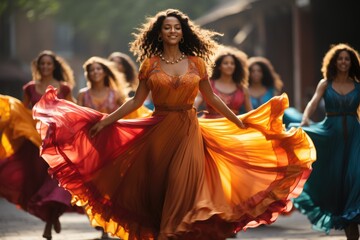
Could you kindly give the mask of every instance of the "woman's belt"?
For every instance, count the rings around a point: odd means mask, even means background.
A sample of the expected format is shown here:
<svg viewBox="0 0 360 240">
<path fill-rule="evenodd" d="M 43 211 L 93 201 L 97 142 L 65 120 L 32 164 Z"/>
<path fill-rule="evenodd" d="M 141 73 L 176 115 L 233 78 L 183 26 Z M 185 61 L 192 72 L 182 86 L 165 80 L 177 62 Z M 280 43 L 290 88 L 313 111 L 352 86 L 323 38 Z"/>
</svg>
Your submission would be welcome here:
<svg viewBox="0 0 360 240">
<path fill-rule="evenodd" d="M 192 104 L 186 104 L 188 105 L 176 106 L 169 106 L 159 105 L 155 105 L 155 111 L 171 111 L 169 112 L 173 111 L 178 112 L 190 110 L 194 107 L 193 106 Z"/>
<path fill-rule="evenodd" d="M 347 120 L 347 116 L 357 116 L 357 112 L 326 112 L 326 116 L 329 117 L 333 117 L 338 116 L 342 117 L 343 133 L 344 141 L 346 146 L 348 140 Z"/>
</svg>

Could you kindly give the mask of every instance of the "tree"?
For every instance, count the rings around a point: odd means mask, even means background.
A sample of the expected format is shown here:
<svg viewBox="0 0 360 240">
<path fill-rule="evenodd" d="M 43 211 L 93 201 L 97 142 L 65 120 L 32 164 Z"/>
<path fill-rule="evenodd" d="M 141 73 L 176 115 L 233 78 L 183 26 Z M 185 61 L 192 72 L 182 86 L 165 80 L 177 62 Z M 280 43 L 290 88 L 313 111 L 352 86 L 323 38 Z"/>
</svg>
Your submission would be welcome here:
<svg viewBox="0 0 360 240">
<path fill-rule="evenodd" d="M 160 10 L 171 8 L 176 8 L 186 13 L 193 19 L 202 15 L 218 1 L 216 0 L 199 0 L 195 1 L 191 0 L 123 0 L 96 0 L 78 1 L 74 4 L 73 0 L 63 0 L 58 15 L 59 21 L 66 21 L 74 25 L 76 30 L 79 31 L 90 39 L 96 40 L 105 47 L 108 52 L 116 50 L 128 52 L 128 44 L 132 39 L 131 33 L 143 22 L 147 16 L 151 16 Z"/>
<path fill-rule="evenodd" d="M 24 11 L 29 20 L 35 20 L 50 16 L 54 16 L 59 22 L 66 23 L 73 27 L 75 34 L 75 42 L 74 50 L 81 54 L 81 52 L 89 52 L 94 44 L 102 47 L 104 52 L 119 51 L 128 52 L 128 44 L 132 39 L 131 33 L 143 22 L 147 16 L 151 16 L 160 10 L 171 8 L 175 8 L 184 12 L 193 19 L 196 19 L 216 4 L 218 0 L 114 0 L 81 0 L 77 1 L 69 0 L 6 0 L 0 2 L 0 17 L 7 19 L 15 11 L 19 10 Z M 1 21 L 6 24 L 6 20 Z"/>
</svg>

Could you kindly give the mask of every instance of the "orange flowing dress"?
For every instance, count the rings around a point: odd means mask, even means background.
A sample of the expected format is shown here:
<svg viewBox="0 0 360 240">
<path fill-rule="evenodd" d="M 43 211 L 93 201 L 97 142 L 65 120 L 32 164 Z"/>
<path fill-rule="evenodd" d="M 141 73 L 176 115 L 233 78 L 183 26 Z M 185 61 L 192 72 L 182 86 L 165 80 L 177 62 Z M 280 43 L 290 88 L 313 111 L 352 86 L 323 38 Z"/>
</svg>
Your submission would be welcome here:
<svg viewBox="0 0 360 240">
<path fill-rule="evenodd" d="M 196 111 L 192 106 L 199 89 L 199 81 L 208 81 L 205 64 L 200 57 L 187 56 L 188 68 L 186 74 L 178 77 L 171 76 L 162 70 L 159 57 L 148 58 L 141 64 L 139 81 L 145 81 L 152 93 L 155 109 L 151 117 L 138 119 L 122 119 L 106 127 L 93 138 L 89 138 L 89 129 L 106 115 L 91 109 L 82 107 L 56 97 L 56 89 L 50 87 L 33 109 L 33 116 L 40 121 L 38 128 L 42 138 L 41 156 L 50 164 L 52 174 L 58 179 L 61 185 L 72 193 L 74 203 L 84 206 L 93 226 L 101 226 L 108 232 L 125 239 L 217 239 L 225 239 L 240 230 L 274 222 L 280 213 L 291 210 L 291 199 L 301 193 L 304 183 L 309 176 L 316 153 L 313 143 L 303 130 L 294 128 L 286 132 L 281 121 L 284 109 L 288 107 L 288 97 L 284 94 L 274 98 L 257 109 L 246 114 L 239 116 L 249 128 L 241 129 L 225 118 L 213 119 L 198 119 Z"/>
</svg>

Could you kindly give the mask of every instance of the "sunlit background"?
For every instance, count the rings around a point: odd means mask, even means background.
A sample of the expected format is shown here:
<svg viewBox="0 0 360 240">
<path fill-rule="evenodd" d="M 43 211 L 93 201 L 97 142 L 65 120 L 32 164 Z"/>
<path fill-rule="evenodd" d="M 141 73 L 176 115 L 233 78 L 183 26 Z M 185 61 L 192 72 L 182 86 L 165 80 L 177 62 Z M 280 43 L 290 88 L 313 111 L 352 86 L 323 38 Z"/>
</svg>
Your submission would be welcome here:
<svg viewBox="0 0 360 240">
<path fill-rule="evenodd" d="M 269 58 L 282 78 L 292 105 L 302 111 L 312 95 L 321 76 L 320 69 L 323 56 L 331 44 L 342 42 L 348 43 L 360 51 L 360 1 L 354 0 L 165 0 L 6 0 L 0 0 L 0 93 L 22 99 L 22 86 L 31 79 L 30 63 L 40 51 L 47 49 L 52 50 L 66 59 L 74 70 L 77 83 L 73 93 L 85 85 L 82 67 L 83 62 L 91 56 L 107 57 L 113 51 L 129 52 L 129 42 L 133 39 L 132 34 L 147 17 L 167 8 L 176 8 L 186 13 L 193 20 L 202 27 L 215 30 L 225 35 L 218 42 L 236 47 L 245 52 L 249 57 L 259 55 Z"/>
</svg>

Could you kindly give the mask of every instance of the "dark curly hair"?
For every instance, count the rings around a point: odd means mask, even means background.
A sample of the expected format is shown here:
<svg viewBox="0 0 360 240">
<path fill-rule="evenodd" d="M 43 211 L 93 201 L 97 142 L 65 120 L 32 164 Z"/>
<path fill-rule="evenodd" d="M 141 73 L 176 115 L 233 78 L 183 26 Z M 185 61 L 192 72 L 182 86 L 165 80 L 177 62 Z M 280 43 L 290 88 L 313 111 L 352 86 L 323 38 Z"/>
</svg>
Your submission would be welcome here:
<svg viewBox="0 0 360 240">
<path fill-rule="evenodd" d="M 124 68 L 124 74 L 126 78 L 126 81 L 130 83 L 133 83 L 137 81 L 137 68 L 134 62 L 127 54 L 120 52 L 114 52 L 109 55 L 108 60 L 113 61 L 115 61 L 116 58 L 119 58 Z"/>
<path fill-rule="evenodd" d="M 202 29 L 191 21 L 187 15 L 176 9 L 168 9 L 158 13 L 153 17 L 147 18 L 147 22 L 142 25 L 142 27 L 137 29 L 139 33 L 134 33 L 135 40 L 130 43 L 130 50 L 136 56 L 138 61 L 142 61 L 146 58 L 161 54 L 163 51 L 163 44 L 158 39 L 164 19 L 168 17 L 174 17 L 178 19 L 181 25 L 184 40 L 179 43 L 180 51 L 185 53 L 187 55 L 194 56 L 198 56 L 209 62 L 210 55 L 212 55 L 218 46 L 217 42 L 212 38 L 216 36 L 221 36 L 221 34 L 213 31 Z"/>
<path fill-rule="evenodd" d="M 210 78 L 214 80 L 216 80 L 220 78 L 221 74 L 220 67 L 223 60 L 226 56 L 230 56 L 233 58 L 235 65 L 235 70 L 232 76 L 233 81 L 237 84 L 239 84 L 247 87 L 248 85 L 248 77 L 249 73 L 247 65 L 247 55 L 243 52 L 234 48 L 228 47 L 223 47 L 216 55 L 214 63 L 212 67 L 212 73 Z"/>
<path fill-rule="evenodd" d="M 54 65 L 53 78 L 58 81 L 62 81 L 68 83 L 70 87 L 73 87 L 75 82 L 74 81 L 74 75 L 72 70 L 68 63 L 61 57 L 57 55 L 52 51 L 48 50 L 45 50 L 40 52 L 38 56 L 32 61 L 31 66 L 32 76 L 34 80 L 35 80 L 41 79 L 41 76 L 39 68 L 40 62 L 43 56 L 49 56 L 53 61 Z"/>
<path fill-rule="evenodd" d="M 261 69 L 263 76 L 262 81 L 262 85 L 266 87 L 267 88 L 273 88 L 280 93 L 283 87 L 283 83 L 280 77 L 276 72 L 273 66 L 269 60 L 267 58 L 258 56 L 257 57 L 253 57 L 249 58 L 248 65 L 251 73 L 251 69 L 254 65 L 258 65 Z M 249 81 L 250 87 L 252 83 L 252 82 L 250 76 Z"/>
<path fill-rule="evenodd" d="M 360 63 L 359 53 L 353 48 L 349 45 L 348 44 L 340 43 L 341 44 L 331 45 L 330 50 L 324 55 L 321 71 L 323 75 L 324 79 L 331 81 L 334 79 L 337 74 L 337 70 L 336 63 L 338 57 L 341 52 L 344 51 L 348 52 L 348 53 L 350 57 L 351 65 L 349 71 L 349 77 L 350 77 L 355 81 L 359 82 L 360 78 Z"/>
</svg>

